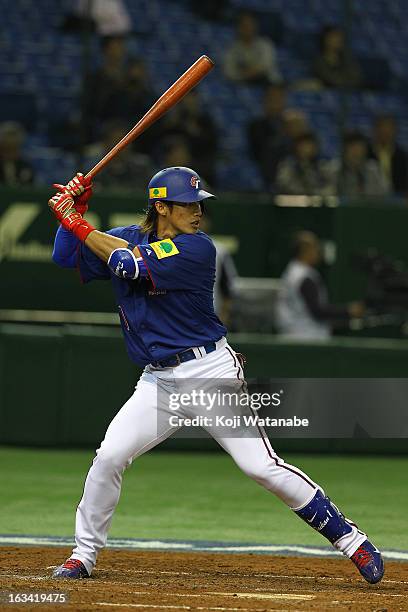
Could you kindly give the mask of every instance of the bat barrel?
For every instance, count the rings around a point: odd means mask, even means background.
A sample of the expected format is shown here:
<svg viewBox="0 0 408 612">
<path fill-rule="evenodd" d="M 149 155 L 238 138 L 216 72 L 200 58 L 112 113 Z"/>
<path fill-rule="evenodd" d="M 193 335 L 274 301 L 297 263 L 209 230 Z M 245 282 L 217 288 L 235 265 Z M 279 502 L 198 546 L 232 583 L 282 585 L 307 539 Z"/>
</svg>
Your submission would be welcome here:
<svg viewBox="0 0 408 612">
<path fill-rule="evenodd" d="M 139 121 L 87 174 L 85 178 L 92 178 L 104 168 L 116 155 L 141 134 L 151 125 L 178 103 L 182 98 L 202 80 L 214 66 L 214 62 L 207 56 L 203 55 L 184 73 L 170 86 Z"/>
</svg>

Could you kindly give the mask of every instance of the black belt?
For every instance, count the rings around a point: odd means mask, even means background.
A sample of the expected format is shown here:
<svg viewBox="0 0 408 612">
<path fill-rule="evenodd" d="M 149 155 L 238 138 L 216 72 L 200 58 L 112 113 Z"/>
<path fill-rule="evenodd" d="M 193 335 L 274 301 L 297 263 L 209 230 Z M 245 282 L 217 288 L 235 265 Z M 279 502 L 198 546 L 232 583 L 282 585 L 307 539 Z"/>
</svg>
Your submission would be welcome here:
<svg viewBox="0 0 408 612">
<path fill-rule="evenodd" d="M 168 367 L 175 367 L 183 363 L 197 358 L 193 349 L 189 349 L 187 350 L 160 361 L 153 362 L 150 364 L 154 367 L 159 367 L 163 368 Z M 212 342 L 208 344 L 199 348 L 204 350 L 206 354 L 210 353 L 216 350 L 216 342 Z"/>
</svg>

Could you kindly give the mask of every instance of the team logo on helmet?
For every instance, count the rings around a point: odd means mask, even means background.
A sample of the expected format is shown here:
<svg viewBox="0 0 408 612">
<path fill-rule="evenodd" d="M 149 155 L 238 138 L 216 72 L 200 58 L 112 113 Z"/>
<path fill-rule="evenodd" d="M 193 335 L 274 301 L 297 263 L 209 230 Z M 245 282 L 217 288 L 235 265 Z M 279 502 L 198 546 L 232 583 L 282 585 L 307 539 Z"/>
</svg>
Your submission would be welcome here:
<svg viewBox="0 0 408 612">
<path fill-rule="evenodd" d="M 166 198 L 167 196 L 167 187 L 157 187 L 155 188 L 150 188 L 149 191 L 149 197 L 150 199 L 155 198 Z"/>
<path fill-rule="evenodd" d="M 190 180 L 191 184 L 192 187 L 198 189 L 199 189 L 199 185 L 200 179 L 196 176 L 192 176 Z"/>
</svg>

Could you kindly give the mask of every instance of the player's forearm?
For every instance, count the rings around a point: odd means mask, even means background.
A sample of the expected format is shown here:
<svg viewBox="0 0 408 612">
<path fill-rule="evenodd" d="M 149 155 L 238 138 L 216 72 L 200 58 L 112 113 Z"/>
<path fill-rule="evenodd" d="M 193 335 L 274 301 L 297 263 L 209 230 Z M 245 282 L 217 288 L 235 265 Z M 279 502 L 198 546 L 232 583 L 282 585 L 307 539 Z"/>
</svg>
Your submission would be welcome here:
<svg viewBox="0 0 408 612">
<path fill-rule="evenodd" d="M 85 241 L 86 246 L 102 260 L 102 261 L 107 262 L 111 254 L 115 249 L 128 247 L 128 242 L 120 238 L 95 230 L 88 235 Z M 133 251 L 136 257 L 141 257 L 139 250 L 136 246 Z"/>
</svg>

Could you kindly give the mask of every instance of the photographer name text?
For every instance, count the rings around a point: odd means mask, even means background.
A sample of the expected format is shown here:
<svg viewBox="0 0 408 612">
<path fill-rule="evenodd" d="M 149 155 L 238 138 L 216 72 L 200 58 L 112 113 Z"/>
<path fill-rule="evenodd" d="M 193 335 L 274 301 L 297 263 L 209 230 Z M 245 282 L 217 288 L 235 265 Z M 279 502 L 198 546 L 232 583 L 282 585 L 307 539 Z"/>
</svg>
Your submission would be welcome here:
<svg viewBox="0 0 408 612">
<path fill-rule="evenodd" d="M 261 418 L 255 415 L 236 415 L 232 417 L 228 417 L 224 415 L 218 415 L 214 417 L 210 416 L 183 417 L 176 415 L 169 416 L 169 425 L 172 427 L 225 427 L 235 429 L 242 427 L 256 426 L 267 427 L 309 427 L 309 419 L 304 418 L 300 418 L 295 415 L 288 418 L 273 418 L 269 417 Z"/>
</svg>

